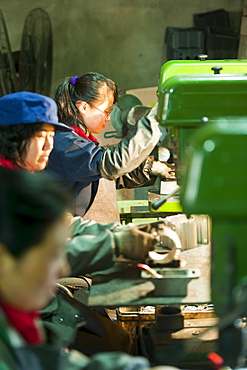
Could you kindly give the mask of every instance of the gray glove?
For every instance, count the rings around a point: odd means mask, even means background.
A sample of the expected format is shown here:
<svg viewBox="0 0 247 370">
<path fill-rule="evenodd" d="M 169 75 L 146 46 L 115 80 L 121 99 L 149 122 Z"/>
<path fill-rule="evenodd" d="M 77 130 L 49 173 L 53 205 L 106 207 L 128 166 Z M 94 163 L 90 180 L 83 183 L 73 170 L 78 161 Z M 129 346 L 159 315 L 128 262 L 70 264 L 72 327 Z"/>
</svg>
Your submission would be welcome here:
<svg viewBox="0 0 247 370">
<path fill-rule="evenodd" d="M 132 224 L 128 224 L 127 226 L 119 227 L 114 230 L 114 236 L 116 248 L 115 251 L 117 256 L 121 255 L 126 258 L 133 260 L 140 261 L 144 261 L 148 255 L 148 252 L 154 250 L 156 243 L 157 245 L 157 240 L 155 236 L 150 233 L 151 229 L 151 225 L 148 224 L 139 226 Z"/>
<path fill-rule="evenodd" d="M 155 176 L 162 177 L 167 179 L 171 179 L 175 177 L 175 174 L 173 165 L 168 164 L 164 162 L 156 161 L 155 160 L 152 164 L 151 170 L 151 174 Z"/>
<path fill-rule="evenodd" d="M 133 126 L 134 125 L 138 122 L 140 118 L 146 115 L 150 112 L 151 108 L 146 106 L 141 105 L 137 105 L 133 107 L 132 107 L 129 112 L 127 116 L 127 120 L 128 124 Z"/>
<path fill-rule="evenodd" d="M 147 117 L 149 120 L 153 120 L 157 121 L 156 119 L 158 107 L 158 102 L 156 102 L 156 103 L 147 115 Z"/>
</svg>

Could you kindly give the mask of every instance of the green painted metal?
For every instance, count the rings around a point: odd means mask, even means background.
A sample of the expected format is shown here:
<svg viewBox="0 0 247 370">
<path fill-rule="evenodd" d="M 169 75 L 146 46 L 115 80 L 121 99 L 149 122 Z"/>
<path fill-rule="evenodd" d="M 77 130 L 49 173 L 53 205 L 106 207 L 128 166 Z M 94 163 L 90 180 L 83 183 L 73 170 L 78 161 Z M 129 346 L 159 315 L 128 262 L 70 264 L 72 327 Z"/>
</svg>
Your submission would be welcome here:
<svg viewBox="0 0 247 370">
<path fill-rule="evenodd" d="M 225 117 L 209 123 L 198 130 L 191 140 L 190 153 L 187 172 L 184 178 L 183 187 L 180 199 L 184 213 L 188 215 L 206 213 L 212 218 L 212 231 L 211 235 L 212 243 L 212 300 L 215 306 L 216 315 L 222 315 L 232 310 L 234 289 L 247 276 L 246 261 L 247 216 L 247 116 L 244 117 Z"/>
<path fill-rule="evenodd" d="M 182 208 L 180 203 L 178 199 L 176 200 L 172 200 L 165 203 L 157 210 L 155 210 L 153 209 L 151 203 L 149 206 L 150 211 L 155 212 L 153 213 L 158 212 L 176 213 L 180 213 L 182 212 Z"/>
<path fill-rule="evenodd" d="M 241 116 L 247 114 L 246 96 L 247 92 L 247 74 L 180 74 L 167 79 L 160 90 L 159 102 L 158 105 L 157 119 L 161 125 L 165 126 L 188 127 L 199 127 L 210 119 L 232 115 Z"/>
<path fill-rule="evenodd" d="M 160 70 L 160 74 L 158 84 L 158 88 L 157 95 L 159 95 L 161 88 L 166 80 L 171 77 L 180 74 L 192 74 L 190 73 L 197 74 L 212 73 L 212 68 L 217 66 L 218 67 L 222 67 L 222 73 L 247 73 L 247 60 L 236 60 L 233 59 L 229 60 L 207 60 L 203 61 L 197 60 L 171 60 L 165 63 Z"/>
<path fill-rule="evenodd" d="M 246 251 L 247 229 L 247 218 L 231 218 L 213 218 L 211 235 L 212 239 L 211 254 L 211 292 L 212 302 L 214 303 L 215 313 L 219 316 L 229 313 L 233 309 L 235 302 L 234 292 L 236 294 L 236 286 L 240 287 L 243 281 L 247 278 L 246 265 Z M 239 198 L 239 204 L 244 200 Z"/>
<path fill-rule="evenodd" d="M 177 183 L 181 186 L 183 174 L 186 170 L 187 162 L 187 156 L 189 151 L 191 138 L 199 128 L 204 126 L 207 123 L 220 117 L 237 116 L 247 116 L 247 106 L 246 102 L 247 92 L 247 74 L 179 74 L 166 80 L 160 91 L 158 106 L 157 119 L 161 125 L 168 127 L 170 137 L 169 148 L 175 156 Z"/>
<path fill-rule="evenodd" d="M 221 118 L 207 124 L 198 130 L 196 134 L 191 138 L 190 147 L 190 155 L 188 155 L 188 161 L 187 168 L 183 183 L 183 190 L 180 198 L 183 209 L 187 214 L 195 214 L 199 213 L 206 214 L 215 218 L 231 218 L 240 219 L 247 216 L 247 115 L 244 117 L 229 117 Z"/>
<path fill-rule="evenodd" d="M 169 147 L 172 151 L 175 159 L 177 180 L 178 184 L 183 186 L 180 198 L 183 213 L 188 215 L 197 214 L 208 214 L 212 221 L 211 239 L 212 243 L 212 274 L 211 278 L 212 296 L 216 314 L 220 316 L 230 311 L 233 305 L 235 287 L 241 283 L 247 276 L 246 263 L 247 217 L 247 60 L 231 61 L 169 61 L 161 69 L 158 91 L 159 104 L 157 118 L 160 123 L 168 128 L 169 134 Z M 212 67 L 222 67 L 221 74 L 213 74 Z"/>
</svg>

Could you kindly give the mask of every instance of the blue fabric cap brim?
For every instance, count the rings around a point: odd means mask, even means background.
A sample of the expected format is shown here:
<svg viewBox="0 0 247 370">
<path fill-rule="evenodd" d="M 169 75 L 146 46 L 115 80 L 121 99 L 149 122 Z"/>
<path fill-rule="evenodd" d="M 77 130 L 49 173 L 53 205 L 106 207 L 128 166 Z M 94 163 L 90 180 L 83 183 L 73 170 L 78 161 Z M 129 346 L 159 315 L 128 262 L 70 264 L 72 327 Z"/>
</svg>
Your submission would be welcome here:
<svg viewBox="0 0 247 370">
<path fill-rule="evenodd" d="M 8 94 L 0 98 L 0 125 L 13 125 L 18 124 L 41 123 L 46 123 L 54 125 L 56 129 L 63 131 L 73 131 L 72 128 L 58 121 L 57 111 L 57 107 L 56 103 L 52 98 L 39 94 L 25 91 L 21 91 L 16 93 Z"/>
</svg>

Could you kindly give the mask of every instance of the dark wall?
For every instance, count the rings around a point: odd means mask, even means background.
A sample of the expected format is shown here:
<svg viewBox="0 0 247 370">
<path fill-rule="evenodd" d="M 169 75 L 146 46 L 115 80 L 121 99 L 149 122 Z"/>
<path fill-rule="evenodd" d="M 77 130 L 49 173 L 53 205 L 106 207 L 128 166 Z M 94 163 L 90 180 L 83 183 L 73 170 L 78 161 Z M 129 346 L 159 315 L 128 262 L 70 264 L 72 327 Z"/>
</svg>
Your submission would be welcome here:
<svg viewBox="0 0 247 370">
<path fill-rule="evenodd" d="M 47 11 L 52 21 L 54 48 L 53 49 L 53 88 L 58 80 L 66 76 L 79 75 L 89 71 L 98 71 L 114 79 L 120 88 L 127 89 L 156 86 L 160 68 L 166 60 L 166 46 L 164 42 L 165 31 L 167 27 L 193 27 L 193 14 L 206 12 L 222 8 L 229 11 L 233 27 L 239 30 L 242 13 L 242 0 L 220 0 L 216 1 L 210 0 L 103 0 L 0 0 L 0 8 L 3 13 L 7 27 L 12 49 L 12 51 L 19 50 L 24 22 L 29 11 L 37 7 L 41 7 Z"/>
</svg>

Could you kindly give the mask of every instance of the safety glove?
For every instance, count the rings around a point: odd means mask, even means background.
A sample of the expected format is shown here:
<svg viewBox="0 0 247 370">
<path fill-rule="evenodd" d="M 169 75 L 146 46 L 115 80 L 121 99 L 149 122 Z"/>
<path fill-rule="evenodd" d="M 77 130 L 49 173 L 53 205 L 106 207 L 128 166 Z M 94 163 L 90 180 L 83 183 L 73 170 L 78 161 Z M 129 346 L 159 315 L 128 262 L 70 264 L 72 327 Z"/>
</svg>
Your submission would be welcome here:
<svg viewBox="0 0 247 370">
<path fill-rule="evenodd" d="M 151 171 L 150 171 L 152 175 L 157 176 L 163 178 L 169 179 L 173 179 L 175 176 L 174 164 L 169 164 L 165 162 L 158 161 L 154 161 L 152 164 Z"/>
<path fill-rule="evenodd" d="M 150 233 L 151 229 L 151 225 L 146 224 L 144 225 L 133 224 L 129 224 L 123 227 L 119 227 L 114 230 L 115 248 L 115 252 L 116 256 L 122 256 L 129 259 L 137 261 L 143 261 L 148 257 L 148 252 L 154 250 L 155 246 L 157 243 L 157 236 Z"/>
</svg>

